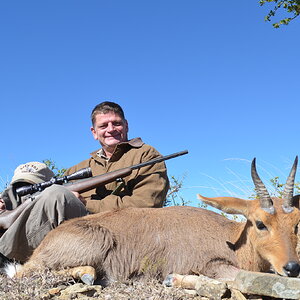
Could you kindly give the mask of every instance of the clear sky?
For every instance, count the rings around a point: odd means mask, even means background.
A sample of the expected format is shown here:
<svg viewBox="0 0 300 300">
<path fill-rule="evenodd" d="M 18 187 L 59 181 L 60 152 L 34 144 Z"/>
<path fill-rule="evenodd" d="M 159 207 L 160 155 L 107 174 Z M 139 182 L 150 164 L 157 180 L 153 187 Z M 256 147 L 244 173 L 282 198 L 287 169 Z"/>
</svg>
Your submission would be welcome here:
<svg viewBox="0 0 300 300">
<path fill-rule="evenodd" d="M 196 193 L 208 196 L 229 196 L 249 197 L 253 188 L 250 176 L 250 161 L 256 156 L 259 173 L 267 185 L 270 178 L 279 175 L 284 183 L 295 156 L 299 154 L 299 38 L 300 20 L 296 20 L 289 25 L 275 30 L 271 24 L 263 21 L 269 7 L 259 7 L 258 0 L 204 1 L 153 0 L 149 1 L 133 0 L 84 0 L 18 1 L 0 1 L 0 69 L 1 129 L 0 186 L 11 179 L 14 169 L 21 163 L 51 159 L 61 168 L 71 166 L 89 157 L 89 153 L 100 147 L 90 133 L 90 113 L 95 105 L 105 100 L 118 102 L 124 109 L 130 126 L 129 137 L 141 136 L 145 142 L 154 146 L 164 155 L 187 149 L 189 154 L 167 162 L 169 175 L 178 178 L 185 177 L 181 196 L 197 206 Z"/>
</svg>

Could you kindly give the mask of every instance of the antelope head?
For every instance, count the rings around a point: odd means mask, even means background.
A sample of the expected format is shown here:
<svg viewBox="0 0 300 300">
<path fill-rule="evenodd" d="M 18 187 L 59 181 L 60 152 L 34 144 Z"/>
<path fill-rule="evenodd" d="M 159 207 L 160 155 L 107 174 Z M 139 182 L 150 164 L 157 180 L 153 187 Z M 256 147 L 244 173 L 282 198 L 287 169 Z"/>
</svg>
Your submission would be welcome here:
<svg viewBox="0 0 300 300">
<path fill-rule="evenodd" d="M 285 185 L 282 198 L 271 198 L 266 188 L 257 173 L 255 157 L 251 166 L 251 175 L 254 183 L 257 196 L 256 200 L 247 200 L 231 197 L 223 197 L 209 198 L 198 195 L 199 199 L 212 206 L 230 214 L 242 214 L 247 218 L 247 222 L 245 226 L 249 230 L 243 231 L 246 235 L 247 245 L 253 250 L 249 253 L 254 253 L 254 257 L 246 258 L 258 262 L 257 271 L 269 271 L 266 269 L 271 269 L 279 275 L 293 277 L 298 277 L 300 273 L 300 265 L 297 253 L 296 254 L 298 224 L 300 220 L 300 214 L 298 197 L 293 195 L 295 177 L 298 160 L 298 156 L 296 158 Z"/>
</svg>

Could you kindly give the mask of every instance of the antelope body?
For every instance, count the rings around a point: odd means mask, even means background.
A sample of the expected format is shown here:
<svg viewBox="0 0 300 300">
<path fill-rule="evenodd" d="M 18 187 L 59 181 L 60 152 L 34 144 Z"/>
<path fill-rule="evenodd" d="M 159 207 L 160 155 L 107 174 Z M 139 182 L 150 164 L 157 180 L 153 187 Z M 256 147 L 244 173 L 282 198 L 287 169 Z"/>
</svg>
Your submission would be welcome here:
<svg viewBox="0 0 300 300">
<path fill-rule="evenodd" d="M 259 199 L 251 200 L 246 200 L 230 197 L 207 198 L 198 196 L 206 203 L 222 210 L 227 213 L 242 214 L 247 218 L 246 222 L 236 222 L 214 212 L 201 208 L 182 206 L 159 208 L 129 208 L 117 211 L 95 214 L 67 221 L 50 232 L 35 251 L 27 263 L 18 271 L 17 275 L 21 276 L 42 267 L 46 267 L 55 270 L 63 270 L 68 269 L 73 276 L 83 278 L 88 275 L 88 282 L 92 283 L 96 275 L 109 281 L 130 278 L 138 275 L 145 274 L 162 278 L 171 273 L 188 274 L 202 274 L 212 278 L 227 279 L 233 279 L 240 269 L 255 271 L 267 272 L 271 270 L 283 276 L 298 276 L 300 271 L 299 259 L 296 252 L 297 238 L 296 232 L 300 217 L 298 198 L 293 196 L 294 179 L 297 163 L 296 159 L 286 184 L 284 199 L 271 198 L 257 174 L 254 160 L 252 164 L 252 176 Z M 82 266 L 89 266 L 93 273 L 88 272 Z"/>
</svg>

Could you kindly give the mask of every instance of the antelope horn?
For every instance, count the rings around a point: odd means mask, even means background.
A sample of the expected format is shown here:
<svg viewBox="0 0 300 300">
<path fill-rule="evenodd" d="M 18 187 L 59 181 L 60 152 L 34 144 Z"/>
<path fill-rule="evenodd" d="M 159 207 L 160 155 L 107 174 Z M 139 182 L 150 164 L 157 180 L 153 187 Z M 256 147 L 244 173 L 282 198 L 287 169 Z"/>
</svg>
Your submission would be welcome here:
<svg viewBox="0 0 300 300">
<path fill-rule="evenodd" d="M 254 183 L 256 192 L 259 198 L 261 208 L 270 213 L 274 213 L 273 202 L 265 186 L 261 180 L 257 173 L 256 166 L 256 158 L 254 158 L 251 165 L 251 173 L 252 179 Z"/>
<path fill-rule="evenodd" d="M 296 156 L 295 160 L 289 175 L 287 179 L 283 193 L 283 206 L 285 210 L 289 210 L 287 209 L 292 208 L 292 204 L 294 185 L 295 177 L 297 168 L 298 160 L 298 156 Z"/>
</svg>

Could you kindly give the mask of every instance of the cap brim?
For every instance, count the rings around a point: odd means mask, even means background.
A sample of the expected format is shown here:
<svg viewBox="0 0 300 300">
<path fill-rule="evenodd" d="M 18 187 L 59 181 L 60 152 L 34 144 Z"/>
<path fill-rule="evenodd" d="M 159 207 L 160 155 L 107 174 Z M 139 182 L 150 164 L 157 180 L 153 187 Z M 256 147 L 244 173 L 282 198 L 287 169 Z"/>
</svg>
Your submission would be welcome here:
<svg viewBox="0 0 300 300">
<path fill-rule="evenodd" d="M 26 182 L 31 184 L 35 184 L 43 182 L 43 180 L 38 177 L 31 174 L 23 174 L 23 176 L 14 176 L 11 181 L 11 185 L 12 184 L 19 182 Z"/>
</svg>

